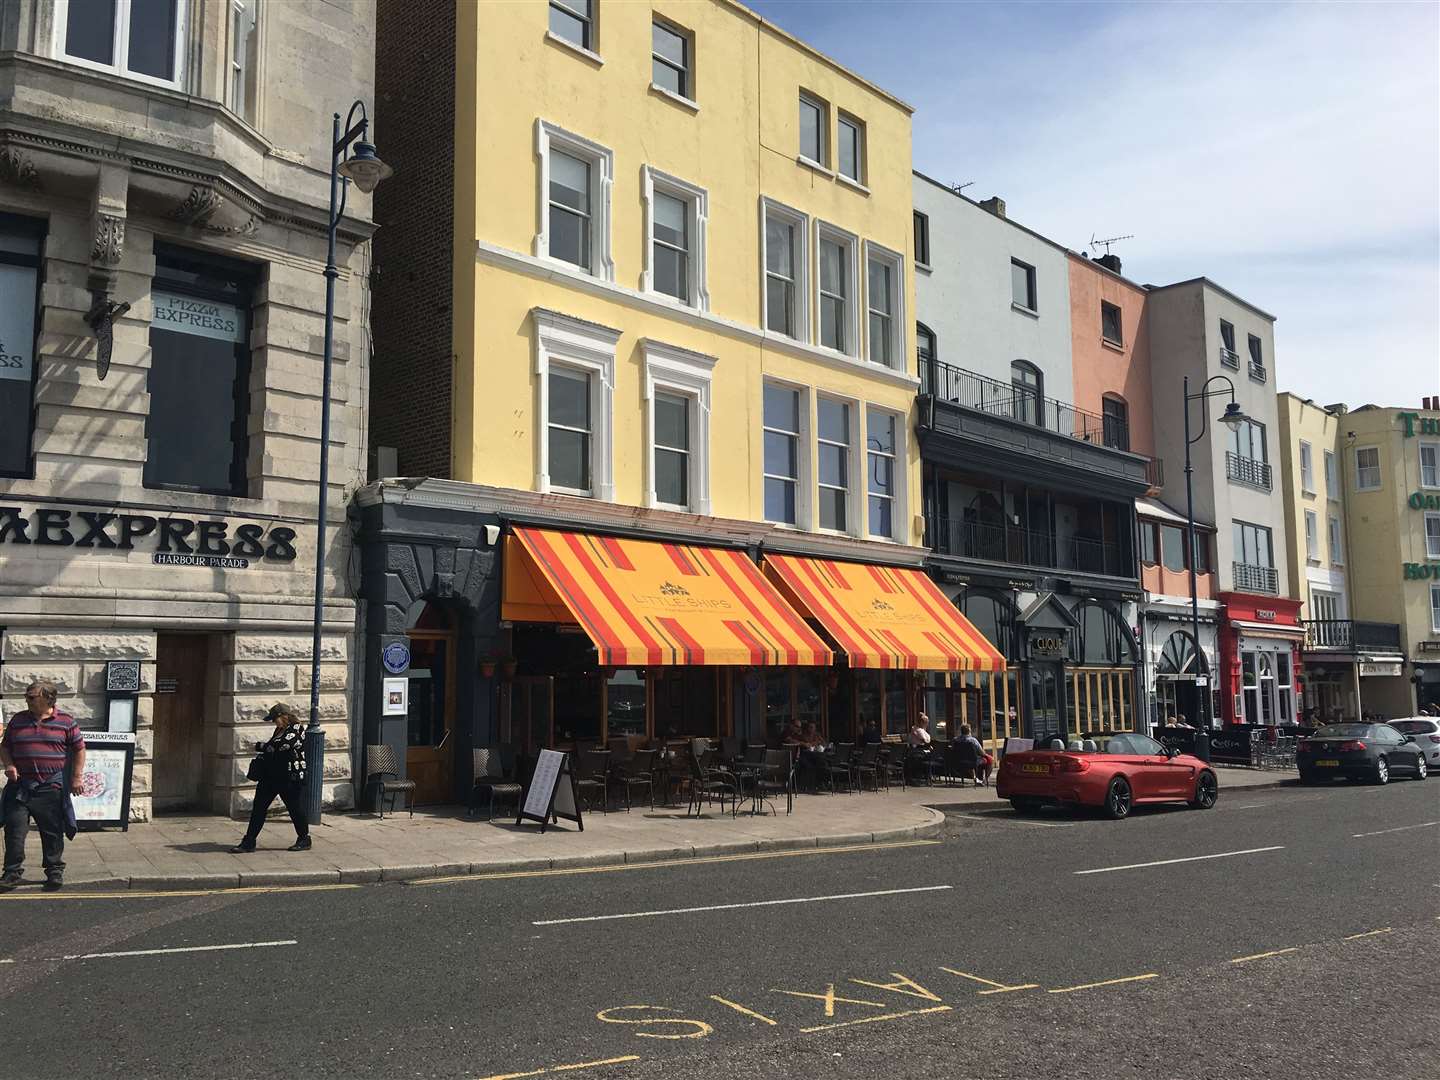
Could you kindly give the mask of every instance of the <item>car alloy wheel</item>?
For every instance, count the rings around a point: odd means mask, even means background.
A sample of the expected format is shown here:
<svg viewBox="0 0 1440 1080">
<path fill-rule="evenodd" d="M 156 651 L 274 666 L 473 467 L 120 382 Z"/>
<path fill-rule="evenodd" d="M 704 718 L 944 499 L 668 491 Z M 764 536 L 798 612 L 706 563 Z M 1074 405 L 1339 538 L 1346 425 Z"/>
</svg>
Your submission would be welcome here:
<svg viewBox="0 0 1440 1080">
<path fill-rule="evenodd" d="M 1216 804 L 1218 797 L 1218 783 L 1215 774 L 1207 770 L 1201 772 L 1196 781 L 1195 795 L 1189 804 L 1194 808 L 1203 810 L 1212 808 Z"/>
<path fill-rule="evenodd" d="M 1429 771 L 1428 764 L 1423 754 L 1417 758 L 1416 777 L 1417 780 L 1424 780 L 1428 777 Z"/>
<path fill-rule="evenodd" d="M 1376 784 L 1383 785 L 1387 784 L 1389 779 L 1389 767 L 1385 757 L 1380 757 L 1377 761 L 1373 777 Z"/>
<path fill-rule="evenodd" d="M 1129 815 L 1132 805 L 1132 794 L 1130 786 L 1124 778 L 1116 776 L 1111 782 L 1107 791 L 1104 807 L 1107 816 L 1116 820 L 1122 819 Z"/>
<path fill-rule="evenodd" d="M 1308 770 L 1301 770 L 1299 773 L 1299 780 L 1302 785 L 1314 785 L 1320 783 L 1320 777 L 1313 772 Z"/>
<path fill-rule="evenodd" d="M 1037 799 L 1022 797 L 1015 797 L 1010 800 L 1012 808 L 1018 813 L 1023 814 L 1033 814 L 1038 812 L 1041 805 Z"/>
</svg>

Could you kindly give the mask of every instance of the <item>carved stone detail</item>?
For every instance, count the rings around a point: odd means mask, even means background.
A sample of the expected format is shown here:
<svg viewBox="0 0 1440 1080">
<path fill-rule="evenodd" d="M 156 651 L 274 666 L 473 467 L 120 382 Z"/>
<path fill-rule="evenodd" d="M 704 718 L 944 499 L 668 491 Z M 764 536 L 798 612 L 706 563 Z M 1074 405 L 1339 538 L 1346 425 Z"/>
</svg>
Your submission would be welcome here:
<svg viewBox="0 0 1440 1080">
<path fill-rule="evenodd" d="M 95 232 L 92 250 L 92 262 L 110 266 L 117 266 L 122 260 L 125 231 L 125 218 L 98 212 L 95 216 Z"/>
<path fill-rule="evenodd" d="M 18 149 L 12 146 L 0 147 L 0 183 L 38 192 L 42 188 L 38 172 L 33 161 Z"/>
<path fill-rule="evenodd" d="M 169 215 L 172 219 L 187 225 L 203 226 L 224 204 L 223 197 L 210 186 L 196 186 L 191 188 L 187 196 Z"/>
</svg>

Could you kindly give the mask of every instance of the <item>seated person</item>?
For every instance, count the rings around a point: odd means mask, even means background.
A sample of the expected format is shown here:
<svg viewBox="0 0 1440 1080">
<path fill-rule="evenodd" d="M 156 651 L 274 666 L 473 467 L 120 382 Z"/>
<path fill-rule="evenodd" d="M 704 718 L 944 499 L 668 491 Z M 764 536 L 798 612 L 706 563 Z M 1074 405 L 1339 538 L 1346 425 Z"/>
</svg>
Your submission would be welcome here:
<svg viewBox="0 0 1440 1080">
<path fill-rule="evenodd" d="M 803 742 L 803 729 L 798 718 L 792 718 L 781 731 L 780 740 L 782 744 Z"/>
<path fill-rule="evenodd" d="M 972 735 L 968 724 L 962 724 L 960 728 L 960 741 L 973 747 L 977 757 L 977 763 L 975 769 L 976 779 L 984 785 L 988 785 L 989 777 L 993 767 L 993 756 L 987 753 L 981 743 Z"/>
<path fill-rule="evenodd" d="M 817 786 L 820 777 L 825 774 L 829 764 L 824 753 L 826 745 L 824 738 L 813 721 L 804 723 L 798 741 L 802 744 L 797 756 L 797 770 L 803 775 L 808 773 Z"/>
<path fill-rule="evenodd" d="M 908 742 L 912 747 L 919 748 L 928 747 L 932 740 L 929 730 L 929 718 L 927 714 L 921 711 L 915 725 L 910 729 Z"/>
<path fill-rule="evenodd" d="M 859 740 L 862 745 L 877 744 L 883 743 L 883 738 L 878 721 L 871 720 L 866 723 Z"/>
</svg>

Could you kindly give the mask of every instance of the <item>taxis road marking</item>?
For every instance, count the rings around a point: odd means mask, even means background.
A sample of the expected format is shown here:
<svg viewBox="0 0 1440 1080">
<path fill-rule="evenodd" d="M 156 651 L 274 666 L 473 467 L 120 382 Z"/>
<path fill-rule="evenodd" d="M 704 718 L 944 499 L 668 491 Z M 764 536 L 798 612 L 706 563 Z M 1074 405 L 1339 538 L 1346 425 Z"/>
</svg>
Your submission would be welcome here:
<svg viewBox="0 0 1440 1080">
<path fill-rule="evenodd" d="M 640 1060 L 639 1055 L 627 1055 L 606 1059 L 554 1066 L 521 1072 L 497 1074 L 482 1078 L 480 1080 L 516 1080 L 553 1073 L 558 1073 L 632 1062 Z"/>
<path fill-rule="evenodd" d="M 1345 937 L 1341 940 L 1348 941 L 1355 940 L 1372 936 L 1387 934 L 1393 932 L 1393 928 L 1381 928 L 1350 935 Z"/>
<path fill-rule="evenodd" d="M 1034 983 L 1014 985 L 1008 985 L 990 980 L 952 968 L 941 966 L 940 970 L 957 976 L 975 981 L 992 988 L 978 992 L 980 996 L 1012 992 L 1022 990 L 1037 988 L 1039 984 Z"/>
<path fill-rule="evenodd" d="M 1229 962 L 1233 964 L 1245 963 L 1250 961 L 1274 957 L 1298 951 L 1298 947 L 1289 947 L 1240 957 L 1231 959 Z"/>
<path fill-rule="evenodd" d="M 102 892 L 12 893 L 0 896 L 0 903 L 22 901 L 68 901 L 146 899 L 245 894 L 295 893 L 357 889 L 362 885 L 355 883 L 322 884 L 287 886 L 254 886 L 177 890 L 118 890 Z"/>
<path fill-rule="evenodd" d="M 740 1013 L 751 1017 L 771 1026 L 779 1026 L 777 1021 L 730 1000 L 714 994 L 710 995 L 711 1000 L 726 1006 Z"/>
<path fill-rule="evenodd" d="M 1283 850 L 1284 844 L 1265 847 L 1155 861 L 1075 871 L 1075 875 L 1086 875 L 1184 863 Z"/>
<path fill-rule="evenodd" d="M 688 858 L 521 871 L 505 871 L 486 873 L 444 876 L 406 881 L 407 886 L 430 886 L 450 883 L 603 873 L 660 868 L 673 868 L 705 864 L 887 850 L 941 844 L 941 840 L 920 839 L 914 840 L 795 849 Z"/>
<path fill-rule="evenodd" d="M 1158 973 L 1150 973 L 1140 975 L 1101 981 L 1064 988 L 1046 990 L 1051 994 L 1061 994 L 1102 987 L 1149 980 L 1159 978 Z"/>
<path fill-rule="evenodd" d="M 935 885 L 810 897 L 777 899 L 716 905 L 710 905 L 673 909 L 659 909 L 646 911 L 532 921 L 532 925 L 537 927 L 631 919 L 647 917 L 696 913 L 841 900 L 951 890 L 955 886 L 947 885 Z"/>
<path fill-rule="evenodd" d="M 1352 834 L 1352 838 L 1362 838 L 1393 833 L 1397 832 L 1429 827 L 1440 825 L 1440 821 L 1431 821 L 1428 822 L 1392 828 L 1370 832 L 1365 832 L 1357 834 Z"/>
<path fill-rule="evenodd" d="M 866 1017 L 853 1020 L 802 1028 L 799 1032 L 807 1034 L 859 1025 L 899 1019 L 914 1016 L 929 1015 L 953 1010 L 951 1005 L 941 1005 L 927 1008 Z"/>
</svg>

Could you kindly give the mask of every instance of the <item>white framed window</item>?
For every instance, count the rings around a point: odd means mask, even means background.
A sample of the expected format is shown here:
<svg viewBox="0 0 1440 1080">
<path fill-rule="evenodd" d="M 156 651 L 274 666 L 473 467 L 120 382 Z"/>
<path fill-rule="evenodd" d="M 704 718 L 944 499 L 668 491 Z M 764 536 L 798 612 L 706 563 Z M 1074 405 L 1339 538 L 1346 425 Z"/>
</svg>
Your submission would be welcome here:
<svg viewBox="0 0 1440 1080">
<path fill-rule="evenodd" d="M 867 270 L 868 360 L 892 368 L 903 366 L 905 353 L 904 338 L 906 319 L 903 302 L 904 258 L 897 253 L 868 241 L 865 245 Z"/>
<path fill-rule="evenodd" d="M 259 0 L 231 0 L 230 38 L 229 49 L 230 62 L 228 92 L 229 105 L 233 112 L 252 125 L 257 123 L 260 51 L 259 44 Z"/>
<path fill-rule="evenodd" d="M 599 52 L 594 15 L 595 0 L 549 0 L 549 11 L 548 30 L 550 36 L 590 53 Z"/>
<path fill-rule="evenodd" d="M 602 145 L 543 120 L 536 119 L 536 152 L 539 159 L 539 227 L 534 244 L 535 256 L 571 265 L 606 281 L 614 281 L 614 265 L 611 251 L 610 222 L 614 167 L 613 152 Z"/>
<path fill-rule="evenodd" d="M 1340 518 L 1334 515 L 1328 515 L 1327 520 L 1328 542 L 1331 565 L 1340 566 L 1344 564 L 1344 559 L 1342 527 Z"/>
<path fill-rule="evenodd" d="M 711 385 L 716 358 L 649 339 L 641 340 L 645 364 L 645 393 L 647 408 L 648 505 L 707 515 L 711 513 L 709 470 L 710 439 Z"/>
<path fill-rule="evenodd" d="M 1430 601 L 1432 624 L 1432 631 L 1440 634 L 1440 584 L 1431 584 L 1430 589 Z"/>
<path fill-rule="evenodd" d="M 865 130 L 863 122 L 852 116 L 841 112 L 837 118 L 837 170 L 839 175 L 863 186 L 865 182 Z"/>
<path fill-rule="evenodd" d="M 652 23 L 652 86 L 664 92 L 693 102 L 695 95 L 693 73 L 692 38 L 688 33 L 661 19 L 655 18 Z"/>
<path fill-rule="evenodd" d="M 906 452 L 904 418 L 892 412 L 872 405 L 866 409 L 867 526 L 869 535 L 904 542 L 901 532 L 905 520 L 904 461 Z"/>
<path fill-rule="evenodd" d="M 1424 517 L 1426 554 L 1427 559 L 1440 560 L 1440 513 L 1427 512 Z"/>
<path fill-rule="evenodd" d="M 1380 465 L 1380 453 L 1378 447 L 1360 447 L 1355 450 L 1355 486 L 1357 491 L 1371 491 L 1380 490 L 1382 483 Z"/>
<path fill-rule="evenodd" d="M 1299 444 L 1300 470 L 1301 476 L 1301 488 L 1303 493 L 1314 494 L 1313 461 L 1312 445 L 1308 442 L 1302 440 Z"/>
<path fill-rule="evenodd" d="M 761 232 L 764 274 L 762 325 L 768 330 L 804 342 L 810 341 L 808 289 L 809 247 L 808 217 L 799 211 L 763 197 L 761 201 Z"/>
<path fill-rule="evenodd" d="M 1307 560 L 1319 563 L 1318 517 L 1315 511 L 1306 509 L 1304 513 L 1304 521 L 1306 552 Z"/>
<path fill-rule="evenodd" d="M 850 356 L 859 356 L 857 316 L 858 312 L 857 265 L 858 242 L 854 235 L 824 222 L 816 222 L 816 245 L 818 266 L 816 299 L 819 324 L 819 344 Z"/>
<path fill-rule="evenodd" d="M 765 520 L 807 529 L 809 522 L 808 469 L 809 396 L 806 388 L 766 381 L 763 388 L 763 496 Z"/>
<path fill-rule="evenodd" d="M 56 0 L 54 11 L 55 55 L 66 62 L 169 88 L 181 89 L 189 0 Z"/>
<path fill-rule="evenodd" d="M 704 189 L 648 166 L 643 167 L 643 195 L 646 207 L 646 258 L 643 287 L 645 291 L 665 294 L 688 306 L 707 312 L 710 306 L 706 272 L 707 258 L 708 196 Z"/>
<path fill-rule="evenodd" d="M 850 402 L 825 396 L 816 396 L 816 436 L 818 497 L 817 524 L 820 529 L 842 532 L 855 531 L 852 516 L 853 469 L 855 410 Z"/>
<path fill-rule="evenodd" d="M 1420 485 L 1425 488 L 1440 488 L 1440 443 L 1420 443 L 1419 448 L 1420 474 Z"/>
<path fill-rule="evenodd" d="M 1338 499 L 1340 494 L 1336 470 L 1335 453 L 1326 449 L 1323 453 L 1323 462 L 1327 499 Z"/>
<path fill-rule="evenodd" d="M 621 331 L 537 307 L 531 311 L 536 333 L 537 432 L 537 492 L 557 492 L 613 501 L 613 407 L 616 345 Z"/>
<path fill-rule="evenodd" d="M 799 97 L 799 158 L 828 170 L 829 106 L 822 100 L 812 95 L 802 92 Z"/>
</svg>

